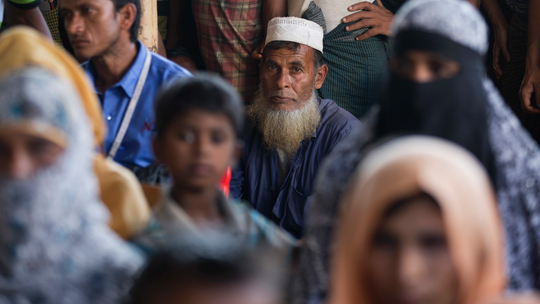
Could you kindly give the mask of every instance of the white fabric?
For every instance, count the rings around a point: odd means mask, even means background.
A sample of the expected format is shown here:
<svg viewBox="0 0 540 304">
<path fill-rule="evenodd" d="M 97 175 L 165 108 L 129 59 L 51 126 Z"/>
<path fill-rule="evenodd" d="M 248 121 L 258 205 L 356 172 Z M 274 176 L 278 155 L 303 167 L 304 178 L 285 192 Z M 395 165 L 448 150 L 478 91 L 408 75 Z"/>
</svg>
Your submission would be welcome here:
<svg viewBox="0 0 540 304">
<path fill-rule="evenodd" d="M 322 28 L 314 22 L 296 17 L 276 17 L 271 20 L 268 25 L 268 31 L 265 45 L 273 41 L 288 41 L 303 44 L 311 47 L 323 53 L 323 42 L 324 32 Z"/>
<path fill-rule="evenodd" d="M 326 34 L 333 30 L 341 23 L 343 18 L 356 12 L 347 11 L 349 6 L 363 2 L 369 2 L 373 4 L 374 0 L 288 0 L 288 16 L 301 17 L 308 8 L 311 2 L 313 2 L 322 10 L 326 25 Z"/>
</svg>

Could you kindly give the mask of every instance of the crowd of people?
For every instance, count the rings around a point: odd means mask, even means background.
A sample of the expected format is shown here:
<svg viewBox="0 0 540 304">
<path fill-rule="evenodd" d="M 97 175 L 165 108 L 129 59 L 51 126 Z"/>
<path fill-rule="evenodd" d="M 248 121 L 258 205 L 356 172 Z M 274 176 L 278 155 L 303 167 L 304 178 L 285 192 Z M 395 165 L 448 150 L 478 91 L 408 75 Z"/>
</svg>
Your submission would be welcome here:
<svg viewBox="0 0 540 304">
<path fill-rule="evenodd" d="M 0 273 L 0 304 L 124 304 L 167 303 L 200 304 L 422 304 L 540 304 L 540 221 L 540 0 L 380 0 L 359 2 L 355 0 L 242 0 L 158 1 L 160 47 L 155 54 L 139 40 L 141 0 L 0 0 Z M 44 17 L 53 12 L 55 25 Z"/>
</svg>

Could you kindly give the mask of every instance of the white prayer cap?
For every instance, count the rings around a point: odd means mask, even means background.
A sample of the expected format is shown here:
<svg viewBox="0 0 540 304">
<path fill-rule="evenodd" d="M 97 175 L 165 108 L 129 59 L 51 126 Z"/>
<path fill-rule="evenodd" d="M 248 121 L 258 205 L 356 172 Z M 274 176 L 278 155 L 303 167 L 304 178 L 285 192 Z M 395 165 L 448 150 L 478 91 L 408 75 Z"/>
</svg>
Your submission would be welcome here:
<svg viewBox="0 0 540 304">
<path fill-rule="evenodd" d="M 294 42 L 306 45 L 318 50 L 322 53 L 323 51 L 323 40 L 324 32 L 321 26 L 320 26 L 314 22 L 304 19 L 295 17 L 274 17 L 268 24 L 268 30 L 265 45 L 273 41 L 287 41 Z"/>
</svg>

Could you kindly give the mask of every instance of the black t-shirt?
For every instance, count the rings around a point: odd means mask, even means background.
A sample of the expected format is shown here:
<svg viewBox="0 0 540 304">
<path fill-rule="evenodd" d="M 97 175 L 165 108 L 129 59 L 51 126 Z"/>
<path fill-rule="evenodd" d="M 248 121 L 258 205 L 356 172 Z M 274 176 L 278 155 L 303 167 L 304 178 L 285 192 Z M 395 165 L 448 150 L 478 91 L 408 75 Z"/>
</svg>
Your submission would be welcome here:
<svg viewBox="0 0 540 304">
<path fill-rule="evenodd" d="M 390 10 L 394 15 L 400 7 L 407 1 L 405 0 L 380 0 L 386 9 Z"/>
</svg>

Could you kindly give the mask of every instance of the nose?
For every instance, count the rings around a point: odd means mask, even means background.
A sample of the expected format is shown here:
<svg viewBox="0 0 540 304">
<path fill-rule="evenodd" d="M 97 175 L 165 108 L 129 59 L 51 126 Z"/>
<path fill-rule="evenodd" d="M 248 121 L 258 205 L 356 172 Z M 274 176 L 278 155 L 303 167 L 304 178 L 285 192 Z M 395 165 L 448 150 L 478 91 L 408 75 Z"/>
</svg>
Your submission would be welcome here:
<svg viewBox="0 0 540 304">
<path fill-rule="evenodd" d="M 12 153 L 7 165 L 7 172 L 6 172 L 8 176 L 14 179 L 25 179 L 29 178 L 33 175 L 35 170 L 32 159 L 29 154 L 22 151 L 17 151 L 16 153 Z"/>
<path fill-rule="evenodd" d="M 72 36 L 83 31 L 84 29 L 84 23 L 82 18 L 77 14 L 73 14 L 69 19 L 67 17 L 65 20 L 65 26 L 67 33 L 71 36 Z"/>
<path fill-rule="evenodd" d="M 280 90 L 287 89 L 291 87 L 291 81 L 290 76 L 287 69 L 281 69 L 280 74 L 279 72 L 277 82 L 276 84 L 278 89 Z"/>
<path fill-rule="evenodd" d="M 420 282 L 424 272 L 425 271 L 424 267 L 425 267 L 421 253 L 413 248 L 405 248 L 400 252 L 398 270 L 398 279 L 402 286 L 417 286 Z"/>
<path fill-rule="evenodd" d="M 434 76 L 429 67 L 430 66 L 424 65 L 426 64 L 422 64 L 415 67 L 413 74 L 413 79 L 415 82 L 422 83 L 426 83 L 432 81 Z"/>
<path fill-rule="evenodd" d="M 205 156 L 209 153 L 211 144 L 211 138 L 207 138 L 206 136 L 198 136 L 195 145 L 196 152 L 198 156 Z"/>
</svg>

